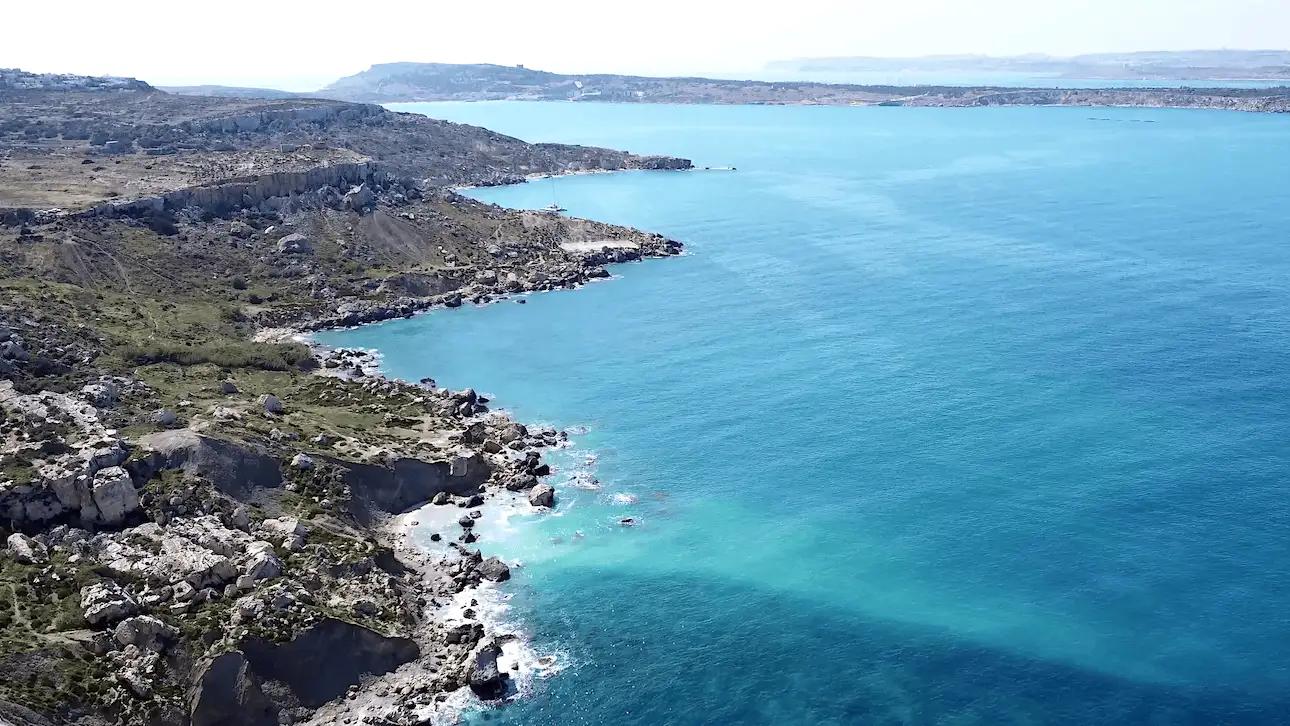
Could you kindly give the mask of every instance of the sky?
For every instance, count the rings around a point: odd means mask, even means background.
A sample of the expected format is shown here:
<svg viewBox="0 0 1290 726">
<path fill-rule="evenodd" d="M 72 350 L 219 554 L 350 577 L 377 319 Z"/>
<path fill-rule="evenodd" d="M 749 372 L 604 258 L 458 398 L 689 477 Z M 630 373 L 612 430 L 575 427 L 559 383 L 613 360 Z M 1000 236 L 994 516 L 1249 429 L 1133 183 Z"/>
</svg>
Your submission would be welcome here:
<svg viewBox="0 0 1290 726">
<path fill-rule="evenodd" d="M 134 76 L 158 85 L 215 83 L 312 90 L 378 63 L 400 61 L 515 64 L 564 73 L 624 73 L 648 75 L 731 74 L 756 71 L 772 60 L 825 56 L 907 56 L 966 53 L 1008 55 L 1037 52 L 1059 55 L 1101 52 L 1211 48 L 1290 49 L 1290 0 L 742 0 L 650 0 L 626 4 L 602 0 L 381 0 L 357 2 L 283 0 L 225 5 L 167 0 L 65 0 L 53 4 L 4 0 L 0 16 L 0 66 L 36 71 Z"/>
</svg>

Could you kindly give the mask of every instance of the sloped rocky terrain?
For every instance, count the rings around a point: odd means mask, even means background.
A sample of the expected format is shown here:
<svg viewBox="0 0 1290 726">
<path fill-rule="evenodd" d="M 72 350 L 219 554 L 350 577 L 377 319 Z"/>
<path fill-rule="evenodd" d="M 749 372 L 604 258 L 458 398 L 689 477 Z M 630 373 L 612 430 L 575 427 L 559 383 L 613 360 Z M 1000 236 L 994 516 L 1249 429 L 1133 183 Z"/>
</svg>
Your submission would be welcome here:
<svg viewBox="0 0 1290 726">
<path fill-rule="evenodd" d="M 563 440 L 558 430 L 530 429 L 493 412 L 479 394 L 375 377 L 361 352 L 320 350 L 292 339 L 293 332 L 499 300 L 523 291 L 572 288 L 609 275 L 605 265 L 678 254 L 680 244 L 649 233 L 555 215 L 505 210 L 460 197 L 441 183 L 492 183 L 535 171 L 688 165 L 605 150 L 531 146 L 506 137 L 348 104 L 211 100 L 197 107 L 150 91 L 25 91 L 2 112 L 28 124 L 3 136 L 7 180 L 31 181 L 37 171 L 14 158 L 121 160 L 116 172 L 138 193 L 98 198 L 88 186 L 77 205 L 12 206 L 0 214 L 0 668 L 0 719 L 20 724 L 135 724 L 426 723 L 454 690 L 497 699 L 508 687 L 497 639 L 468 609 L 447 619 L 443 608 L 475 586 L 508 578 L 507 564 L 478 553 L 472 517 L 488 497 L 520 494 L 539 507 L 556 506 L 540 451 Z M 453 545 L 434 557 L 405 549 L 392 526 L 396 515 L 429 502 L 461 510 L 457 525 L 435 535 Z M 224 158 L 201 178 L 157 164 Z M 89 139 L 68 138 L 73 119 L 88 120 Z M 151 154 L 141 138 L 164 140 L 175 152 Z"/>
<path fill-rule="evenodd" d="M 319 165 L 372 161 L 387 173 L 432 186 L 517 183 L 527 175 L 596 170 L 689 168 L 685 160 L 637 155 L 613 150 L 557 144 L 533 144 L 477 127 L 389 111 L 379 106 L 314 99 L 263 100 L 172 95 L 145 86 L 106 91 L 0 89 L 0 207 L 82 208 L 102 200 L 129 199 L 166 190 Z"/>
</svg>

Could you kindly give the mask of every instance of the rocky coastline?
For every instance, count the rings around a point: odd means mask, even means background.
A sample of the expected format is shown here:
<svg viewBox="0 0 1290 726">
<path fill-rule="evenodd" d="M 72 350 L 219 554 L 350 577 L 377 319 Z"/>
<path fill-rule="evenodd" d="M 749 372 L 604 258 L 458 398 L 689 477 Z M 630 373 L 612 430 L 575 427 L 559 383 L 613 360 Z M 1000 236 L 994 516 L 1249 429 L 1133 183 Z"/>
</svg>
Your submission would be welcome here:
<svg viewBox="0 0 1290 726">
<path fill-rule="evenodd" d="M 678 255 L 681 243 L 636 230 L 551 214 L 500 209 L 456 194 L 443 181 L 478 183 L 600 168 L 688 168 L 690 162 L 591 149 L 541 148 L 506 138 L 506 154 L 475 158 L 451 142 L 433 164 L 456 172 L 422 176 L 391 171 L 385 162 L 351 157 L 283 166 L 276 150 L 256 147 L 298 127 L 289 113 L 264 128 L 251 124 L 235 138 L 260 172 L 58 209 L 20 207 L 0 224 L 0 620 L 0 720 L 23 726 L 205 726 L 310 723 L 420 724 L 447 721 L 463 703 L 506 698 L 515 642 L 486 628 L 474 602 L 510 576 L 506 563 L 480 555 L 473 524 L 482 504 L 496 498 L 558 507 L 541 452 L 566 440 L 563 432 L 524 426 L 494 411 L 478 393 L 385 379 L 360 352 L 322 349 L 294 340 L 296 335 L 583 285 L 610 276 L 607 265 Z M 455 514 L 438 534 L 446 549 L 432 556 L 408 545 L 403 515 L 429 502 Z M 193 155 L 123 157 L 121 174 L 204 158 Z M 78 149 L 8 149 L 71 166 L 67 154 L 101 163 L 80 140 Z M 139 91 L 111 91 L 94 98 L 99 107 L 137 108 Z M 374 113 L 352 134 L 421 124 Z M 320 110 L 310 124 L 344 131 L 347 119 Z"/>
</svg>

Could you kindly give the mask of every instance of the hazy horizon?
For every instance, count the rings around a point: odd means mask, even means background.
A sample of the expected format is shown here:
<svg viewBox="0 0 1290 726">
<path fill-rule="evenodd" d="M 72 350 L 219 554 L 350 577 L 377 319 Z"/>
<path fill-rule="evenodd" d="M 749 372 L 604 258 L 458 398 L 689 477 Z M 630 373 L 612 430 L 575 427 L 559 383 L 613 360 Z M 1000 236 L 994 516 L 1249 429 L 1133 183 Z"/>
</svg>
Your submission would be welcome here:
<svg viewBox="0 0 1290 726">
<path fill-rule="evenodd" d="M 647 7 L 623 9 L 583 0 L 551 0 L 535 12 L 533 3 L 499 0 L 483 22 L 473 7 L 437 6 L 394 0 L 363 24 L 345 22 L 297 1 L 258 6 L 253 23 L 232 14 L 215 15 L 155 0 L 130 0 L 105 13 L 84 0 L 78 0 L 53 24 L 45 7 L 25 5 L 5 9 L 12 26 L 26 29 L 0 46 L 0 66 L 34 71 L 133 76 L 157 85 L 233 85 L 310 91 L 383 62 L 419 62 L 519 64 L 560 73 L 617 73 L 643 75 L 707 75 L 756 74 L 771 62 L 803 58 L 853 56 L 909 58 L 939 55 L 1017 56 L 1035 53 L 1060 57 L 1112 52 L 1290 48 L 1290 4 L 1279 0 L 1142 0 L 1124 8 L 1119 0 L 1070 0 L 1060 3 L 1036 3 L 1029 0 L 982 0 L 969 6 L 956 0 L 905 0 L 899 3 L 798 0 L 791 15 L 760 9 L 732 12 L 711 0 L 660 0 Z"/>
</svg>

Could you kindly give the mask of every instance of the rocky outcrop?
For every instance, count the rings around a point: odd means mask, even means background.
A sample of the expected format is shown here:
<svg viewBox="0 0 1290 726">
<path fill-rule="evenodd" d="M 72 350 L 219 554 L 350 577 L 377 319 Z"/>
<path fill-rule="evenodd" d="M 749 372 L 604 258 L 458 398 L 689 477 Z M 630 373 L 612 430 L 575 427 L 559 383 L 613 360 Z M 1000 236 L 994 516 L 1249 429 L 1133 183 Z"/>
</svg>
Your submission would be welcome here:
<svg viewBox="0 0 1290 726">
<path fill-rule="evenodd" d="M 137 510 L 139 506 L 139 500 L 134 484 L 126 470 L 117 465 L 104 469 L 98 470 L 94 475 L 91 492 L 94 507 L 90 512 L 97 512 L 90 517 L 92 521 L 111 526 L 120 526 L 124 521 L 126 516 Z M 82 520 L 86 519 L 87 507 L 82 507 Z"/>
<path fill-rule="evenodd" d="M 67 520 L 86 526 L 119 526 L 138 509 L 138 499 L 132 479 L 121 466 L 131 454 L 127 444 L 103 426 L 94 407 L 72 396 L 48 391 L 27 395 L 16 393 L 11 381 L 0 381 L 0 409 L 32 429 L 43 432 L 45 439 L 36 445 L 20 444 L 14 454 L 32 459 L 30 478 L 22 482 L 0 482 L 0 516 L 22 527 Z"/>
<path fill-rule="evenodd" d="M 150 217 L 191 207 L 219 215 L 235 210 L 252 208 L 264 211 L 275 211 L 289 205 L 297 209 L 324 207 L 331 195 L 322 190 L 346 190 L 377 179 L 384 183 L 390 182 L 390 176 L 379 172 L 375 164 L 368 162 L 331 164 L 297 172 L 278 172 L 246 179 L 235 179 L 213 185 L 188 187 L 141 199 L 99 205 L 76 216 L 95 217 Z"/>
<path fill-rule="evenodd" d="M 113 635 L 117 643 L 122 646 L 132 645 L 145 650 L 157 650 L 163 647 L 165 643 L 173 641 L 179 636 L 179 630 L 155 617 L 145 615 L 127 619 L 119 623 L 114 630 Z"/>
<path fill-rule="evenodd" d="M 113 581 L 106 580 L 86 587 L 81 591 L 81 604 L 86 621 L 92 626 L 108 624 L 122 620 L 137 613 L 140 606 L 133 596 Z"/>
</svg>

